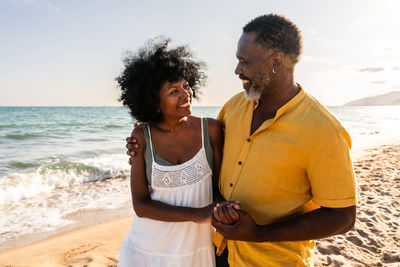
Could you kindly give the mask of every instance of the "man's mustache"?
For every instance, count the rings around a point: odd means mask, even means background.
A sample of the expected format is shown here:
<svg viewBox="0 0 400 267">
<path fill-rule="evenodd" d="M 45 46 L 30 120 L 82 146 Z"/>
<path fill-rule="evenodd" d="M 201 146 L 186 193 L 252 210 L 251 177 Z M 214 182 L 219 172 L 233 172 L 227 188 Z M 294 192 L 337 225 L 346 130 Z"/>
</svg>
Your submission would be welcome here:
<svg viewBox="0 0 400 267">
<path fill-rule="evenodd" d="M 250 79 L 245 76 L 241 74 L 240 73 L 239 78 L 242 80 L 249 80 L 250 82 Z"/>
</svg>

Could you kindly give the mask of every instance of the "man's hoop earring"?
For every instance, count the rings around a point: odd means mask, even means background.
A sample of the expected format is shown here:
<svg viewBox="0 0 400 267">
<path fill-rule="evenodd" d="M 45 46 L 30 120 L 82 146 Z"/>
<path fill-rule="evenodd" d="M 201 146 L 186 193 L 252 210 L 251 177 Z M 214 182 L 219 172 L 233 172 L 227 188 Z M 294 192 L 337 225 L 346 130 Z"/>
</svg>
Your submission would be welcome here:
<svg viewBox="0 0 400 267">
<path fill-rule="evenodd" d="M 276 74 L 276 71 L 274 67 L 272 70 L 272 73 Z"/>
</svg>

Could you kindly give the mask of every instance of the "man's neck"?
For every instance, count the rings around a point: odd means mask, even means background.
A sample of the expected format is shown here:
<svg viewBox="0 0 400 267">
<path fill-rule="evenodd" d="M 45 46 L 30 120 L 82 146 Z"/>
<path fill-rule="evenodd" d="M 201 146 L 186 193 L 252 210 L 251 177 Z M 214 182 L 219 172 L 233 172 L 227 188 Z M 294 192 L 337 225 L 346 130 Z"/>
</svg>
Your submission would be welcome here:
<svg viewBox="0 0 400 267">
<path fill-rule="evenodd" d="M 279 108 L 280 108 L 292 99 L 298 93 L 300 89 L 292 80 L 290 83 L 288 83 L 277 85 L 271 85 L 271 90 L 268 90 L 268 94 L 263 94 L 260 98 L 259 105 L 257 109 L 262 112 L 271 114 L 276 113 Z"/>
</svg>

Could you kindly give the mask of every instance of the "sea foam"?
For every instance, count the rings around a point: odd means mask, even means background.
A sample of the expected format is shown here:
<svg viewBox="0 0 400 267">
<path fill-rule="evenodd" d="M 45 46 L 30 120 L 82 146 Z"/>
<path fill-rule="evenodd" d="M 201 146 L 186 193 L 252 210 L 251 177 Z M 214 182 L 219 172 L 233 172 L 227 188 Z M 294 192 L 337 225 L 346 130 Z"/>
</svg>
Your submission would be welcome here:
<svg viewBox="0 0 400 267">
<path fill-rule="evenodd" d="M 40 166 L 26 172 L 12 173 L 0 179 L 0 205 L 4 204 L 8 204 L 25 198 L 29 198 L 41 193 L 47 192 L 59 188 L 69 187 L 75 185 L 87 183 L 117 177 L 126 177 L 129 172 L 129 167 L 126 155 L 114 154 L 109 155 L 101 155 L 93 158 L 77 159 L 72 158 L 66 159 L 54 159 L 42 162 Z"/>
</svg>

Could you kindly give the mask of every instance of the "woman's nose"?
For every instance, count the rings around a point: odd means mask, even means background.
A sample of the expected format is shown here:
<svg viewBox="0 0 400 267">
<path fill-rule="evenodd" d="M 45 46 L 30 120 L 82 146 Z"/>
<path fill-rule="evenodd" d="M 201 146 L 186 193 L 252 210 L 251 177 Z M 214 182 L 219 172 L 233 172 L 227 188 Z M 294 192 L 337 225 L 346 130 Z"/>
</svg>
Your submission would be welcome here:
<svg viewBox="0 0 400 267">
<path fill-rule="evenodd" d="M 189 90 L 186 90 L 186 89 L 182 87 L 180 91 L 181 91 L 181 95 L 184 97 L 186 97 L 190 96 L 190 94 Z"/>
</svg>

